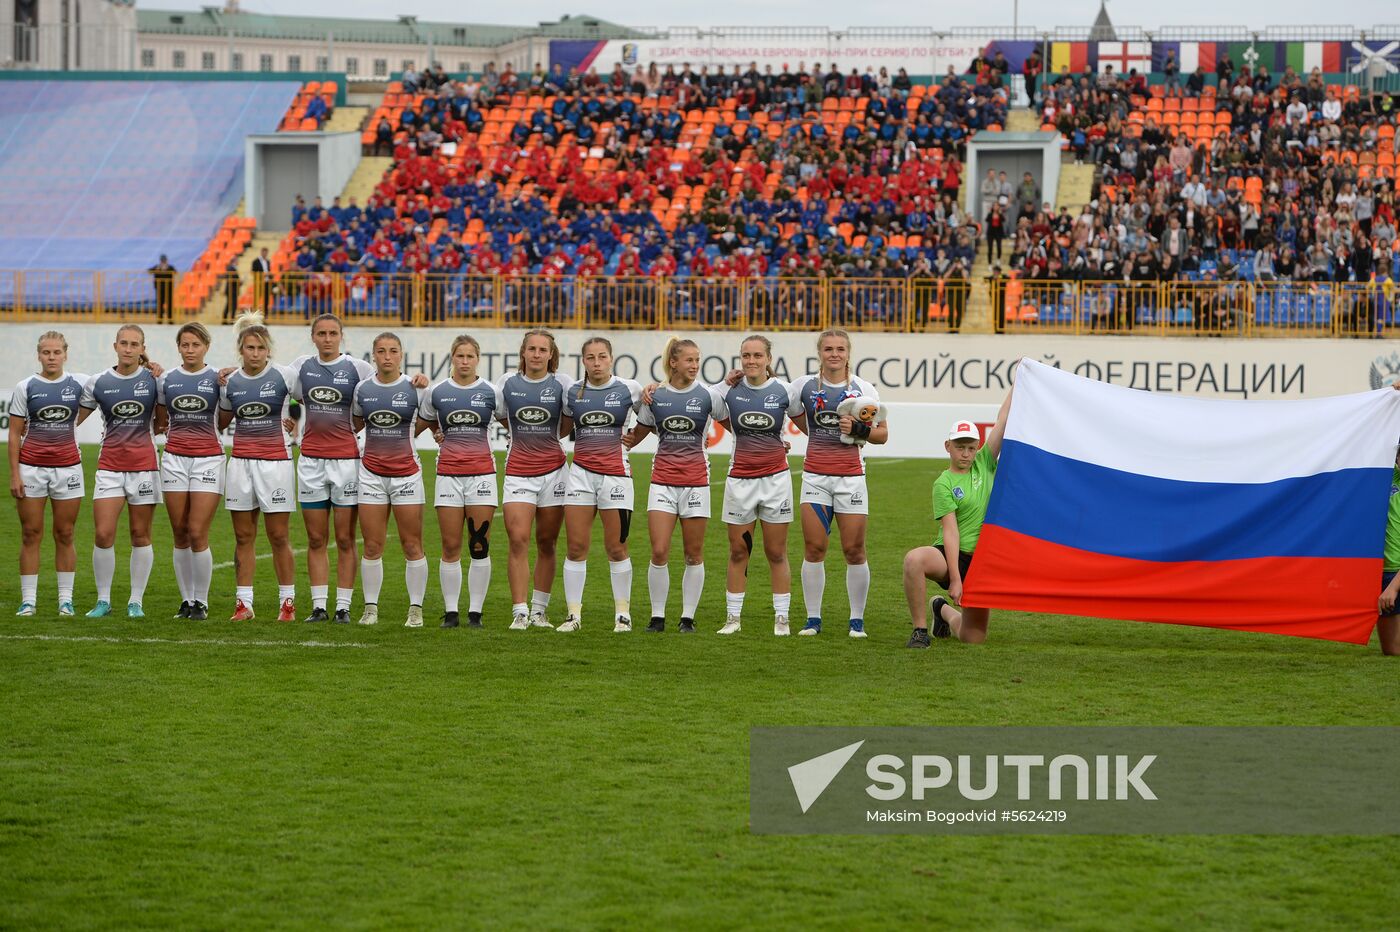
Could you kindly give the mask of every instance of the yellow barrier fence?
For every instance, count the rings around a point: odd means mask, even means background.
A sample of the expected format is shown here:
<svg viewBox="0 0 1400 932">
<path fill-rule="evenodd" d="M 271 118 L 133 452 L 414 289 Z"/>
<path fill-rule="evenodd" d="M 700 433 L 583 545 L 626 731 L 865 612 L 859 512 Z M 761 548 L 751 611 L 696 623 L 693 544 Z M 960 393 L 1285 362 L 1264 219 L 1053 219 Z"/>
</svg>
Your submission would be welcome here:
<svg viewBox="0 0 1400 932">
<path fill-rule="evenodd" d="M 1395 283 L 1195 281 L 1150 282 L 933 278 L 710 278 L 475 276 L 461 274 L 288 272 L 273 277 L 219 275 L 211 285 L 196 273 L 163 277 L 148 271 L 110 272 L 25 270 L 0 272 L 0 321 L 125 320 L 141 322 L 176 322 L 198 316 L 207 307 L 196 295 L 213 291 L 208 306 L 227 323 L 241 310 L 260 309 L 272 323 L 302 323 L 320 313 L 334 313 L 351 325 L 384 325 L 632 329 L 812 331 L 834 326 L 861 331 L 892 332 L 986 331 L 1032 333 L 1186 336 L 1387 336 L 1397 329 Z"/>
</svg>

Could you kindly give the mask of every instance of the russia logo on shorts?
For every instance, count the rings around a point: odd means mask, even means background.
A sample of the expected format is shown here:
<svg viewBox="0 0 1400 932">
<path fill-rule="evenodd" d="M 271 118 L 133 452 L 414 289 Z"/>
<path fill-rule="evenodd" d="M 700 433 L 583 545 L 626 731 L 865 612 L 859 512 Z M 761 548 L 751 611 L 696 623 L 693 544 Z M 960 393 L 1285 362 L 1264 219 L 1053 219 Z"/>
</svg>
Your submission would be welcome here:
<svg viewBox="0 0 1400 932">
<path fill-rule="evenodd" d="M 275 504 L 281 504 L 286 502 L 286 489 L 278 488 L 272 492 L 271 501 Z"/>
<path fill-rule="evenodd" d="M 138 484 L 137 492 L 142 495 L 146 495 L 150 494 L 154 491 L 152 482 L 147 481 L 143 481 Z"/>
<path fill-rule="evenodd" d="M 67 488 L 71 490 L 79 488 L 81 484 L 79 477 L 75 476 L 70 476 L 67 481 Z"/>
</svg>

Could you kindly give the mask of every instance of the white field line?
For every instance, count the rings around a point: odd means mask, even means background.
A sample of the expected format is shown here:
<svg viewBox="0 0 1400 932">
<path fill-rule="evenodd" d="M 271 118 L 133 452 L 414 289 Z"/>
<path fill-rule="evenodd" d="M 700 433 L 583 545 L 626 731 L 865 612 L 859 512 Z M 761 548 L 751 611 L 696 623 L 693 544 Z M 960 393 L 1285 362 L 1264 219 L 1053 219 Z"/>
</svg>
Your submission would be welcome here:
<svg viewBox="0 0 1400 932">
<path fill-rule="evenodd" d="M 220 570 L 235 567 L 235 561 L 227 561 L 214 564 L 213 570 Z M 271 559 L 273 555 L 270 553 L 260 553 L 255 556 L 255 560 L 260 560 Z M 292 549 L 293 556 L 297 556 L 307 552 L 304 548 Z M 330 544 L 327 549 L 334 549 L 336 545 Z"/>
<path fill-rule="evenodd" d="M 291 647 L 314 648 L 347 648 L 364 649 L 373 648 L 372 644 L 353 642 L 289 641 L 255 640 L 138 638 L 105 636 L 72 636 L 37 634 L 26 635 L 10 634 L 0 634 L 0 640 L 34 640 L 43 641 L 154 644 L 231 647 Z"/>
</svg>

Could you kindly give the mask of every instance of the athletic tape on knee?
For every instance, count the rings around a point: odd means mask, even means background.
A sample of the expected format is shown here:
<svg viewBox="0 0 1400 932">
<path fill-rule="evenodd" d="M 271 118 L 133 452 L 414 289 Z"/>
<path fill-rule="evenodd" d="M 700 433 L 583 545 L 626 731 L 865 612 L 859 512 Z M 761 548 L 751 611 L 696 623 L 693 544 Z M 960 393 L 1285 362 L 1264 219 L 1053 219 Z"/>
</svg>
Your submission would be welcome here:
<svg viewBox="0 0 1400 932">
<path fill-rule="evenodd" d="M 491 520 L 484 521 L 478 529 L 474 519 L 467 518 L 468 542 L 468 553 L 472 560 L 484 559 L 489 556 L 489 539 L 488 534 Z"/>
<path fill-rule="evenodd" d="M 629 509 L 619 509 L 618 512 L 620 520 L 620 535 L 619 542 L 625 544 L 629 535 L 631 521 L 633 512 Z"/>
<path fill-rule="evenodd" d="M 834 506 L 814 503 L 808 503 L 821 522 L 826 533 L 829 535 L 834 515 Z"/>
</svg>

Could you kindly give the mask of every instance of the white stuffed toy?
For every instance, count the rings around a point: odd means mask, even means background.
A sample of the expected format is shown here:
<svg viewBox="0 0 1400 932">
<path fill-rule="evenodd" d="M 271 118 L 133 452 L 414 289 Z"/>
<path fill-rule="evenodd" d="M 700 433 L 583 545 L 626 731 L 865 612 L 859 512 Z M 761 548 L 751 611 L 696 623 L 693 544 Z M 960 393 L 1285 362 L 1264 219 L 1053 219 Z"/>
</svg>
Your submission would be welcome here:
<svg viewBox="0 0 1400 932">
<path fill-rule="evenodd" d="M 844 398 L 837 406 L 837 414 L 843 416 L 851 416 L 858 424 L 862 424 L 866 428 L 872 428 L 887 419 L 888 413 L 886 406 L 872 400 L 857 396 Z M 863 446 L 867 441 L 865 437 L 858 437 L 843 433 L 840 438 L 843 443 Z"/>
</svg>

